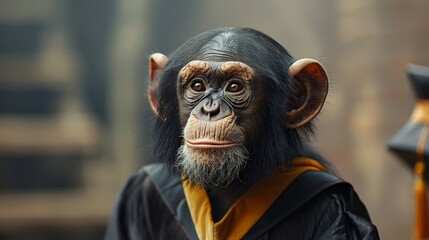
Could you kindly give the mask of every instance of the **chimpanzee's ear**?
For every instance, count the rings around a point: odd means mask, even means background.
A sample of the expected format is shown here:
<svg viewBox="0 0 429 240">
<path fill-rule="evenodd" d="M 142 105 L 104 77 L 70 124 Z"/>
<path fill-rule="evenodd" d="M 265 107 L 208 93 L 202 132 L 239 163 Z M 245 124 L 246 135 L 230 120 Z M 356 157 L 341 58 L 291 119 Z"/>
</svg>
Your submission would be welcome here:
<svg viewBox="0 0 429 240">
<path fill-rule="evenodd" d="M 158 108 L 159 104 L 158 95 L 160 76 L 161 71 L 163 70 L 166 65 L 168 61 L 168 58 L 164 55 L 160 53 L 155 53 L 150 56 L 149 63 L 149 77 L 148 96 L 149 102 L 151 107 L 155 114 L 159 113 L 158 112 Z"/>
<path fill-rule="evenodd" d="M 299 98 L 293 109 L 287 112 L 286 117 L 286 125 L 290 128 L 298 128 L 305 125 L 315 118 L 322 108 L 328 92 L 328 79 L 325 70 L 319 62 L 313 59 L 306 58 L 298 60 L 291 65 L 289 69 L 289 74 L 297 80 L 300 87 L 298 90 Z"/>
</svg>

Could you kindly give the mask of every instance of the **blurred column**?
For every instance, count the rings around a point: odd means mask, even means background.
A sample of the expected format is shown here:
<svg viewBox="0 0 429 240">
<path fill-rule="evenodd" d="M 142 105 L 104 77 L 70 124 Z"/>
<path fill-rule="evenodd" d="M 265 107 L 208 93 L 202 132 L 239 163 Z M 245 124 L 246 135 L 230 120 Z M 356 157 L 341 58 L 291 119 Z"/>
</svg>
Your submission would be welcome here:
<svg viewBox="0 0 429 240">
<path fill-rule="evenodd" d="M 109 73 L 111 77 L 111 83 L 109 104 L 111 115 L 111 127 L 110 132 L 112 141 L 110 150 L 115 161 L 114 173 L 116 177 L 115 184 L 123 184 L 123 182 L 132 172 L 136 170 L 142 159 L 140 138 L 142 123 L 139 121 L 142 108 L 141 100 L 144 95 L 143 86 L 144 78 L 141 73 L 145 65 L 141 61 L 147 33 L 147 21 L 145 21 L 147 14 L 147 1 L 137 0 L 126 0 L 118 2 L 118 14 L 114 26 L 114 33 L 111 45 L 111 50 L 109 66 Z"/>
</svg>

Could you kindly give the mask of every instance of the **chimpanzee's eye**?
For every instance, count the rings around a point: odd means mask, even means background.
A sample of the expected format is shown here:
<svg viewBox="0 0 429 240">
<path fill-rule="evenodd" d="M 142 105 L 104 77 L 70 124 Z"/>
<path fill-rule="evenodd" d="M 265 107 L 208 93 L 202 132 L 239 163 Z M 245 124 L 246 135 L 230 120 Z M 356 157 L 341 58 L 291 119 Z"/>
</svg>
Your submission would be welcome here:
<svg viewBox="0 0 429 240">
<path fill-rule="evenodd" d="M 226 91 L 234 93 L 239 92 L 244 88 L 242 84 L 236 81 L 232 81 L 226 86 L 225 91 Z"/>
<path fill-rule="evenodd" d="M 191 85 L 191 88 L 192 90 L 197 92 L 201 92 L 206 90 L 206 88 L 204 84 L 203 80 L 199 79 L 195 79 Z"/>
</svg>

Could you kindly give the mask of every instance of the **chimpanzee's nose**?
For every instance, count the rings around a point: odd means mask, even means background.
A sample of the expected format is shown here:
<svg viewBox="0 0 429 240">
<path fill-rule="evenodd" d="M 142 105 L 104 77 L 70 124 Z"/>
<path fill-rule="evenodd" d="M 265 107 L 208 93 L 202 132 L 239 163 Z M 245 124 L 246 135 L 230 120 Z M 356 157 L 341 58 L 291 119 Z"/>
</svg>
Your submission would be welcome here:
<svg viewBox="0 0 429 240">
<path fill-rule="evenodd" d="M 205 121 L 214 121 L 219 120 L 230 115 L 232 113 L 230 108 L 222 99 L 218 98 L 216 99 L 206 98 L 196 106 L 194 112 L 199 119 Z"/>
<path fill-rule="evenodd" d="M 220 106 L 217 100 L 207 99 L 203 104 L 202 109 L 203 113 L 209 116 L 209 118 L 212 117 L 216 116 L 220 111 Z"/>
</svg>

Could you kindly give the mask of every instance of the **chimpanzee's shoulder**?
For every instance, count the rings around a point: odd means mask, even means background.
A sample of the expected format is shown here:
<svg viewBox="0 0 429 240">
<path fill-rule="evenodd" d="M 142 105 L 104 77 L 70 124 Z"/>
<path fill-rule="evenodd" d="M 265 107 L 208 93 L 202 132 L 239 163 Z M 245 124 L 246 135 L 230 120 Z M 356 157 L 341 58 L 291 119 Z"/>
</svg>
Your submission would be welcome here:
<svg viewBox="0 0 429 240">
<path fill-rule="evenodd" d="M 302 214 L 314 220 L 315 225 L 313 236 L 317 236 L 317 239 L 379 239 L 379 238 L 376 226 L 372 223 L 366 207 L 350 183 L 345 183 L 343 184 L 338 184 L 326 189 L 319 194 L 306 205 L 303 206 L 296 214 Z"/>
<path fill-rule="evenodd" d="M 299 192 L 293 195 L 305 203 L 301 205 L 285 218 L 276 224 L 261 237 L 272 239 L 284 239 L 284 235 L 291 239 L 379 239 L 377 229 L 371 221 L 367 210 L 350 183 L 342 181 L 331 185 L 318 192 L 305 201 L 306 196 L 300 196 Z M 300 192 L 309 190 L 302 183 L 295 186 L 303 187 Z M 309 179 L 317 180 L 318 174 L 313 174 Z M 322 175 L 327 176 L 324 172 Z M 281 202 L 283 203 L 287 201 L 287 200 Z"/>
<path fill-rule="evenodd" d="M 117 201 L 107 228 L 105 239 L 187 239 L 186 234 L 176 219 L 177 206 L 184 198 L 179 175 L 174 173 L 165 164 L 151 164 L 143 167 L 134 173 L 127 181 L 119 195 Z"/>
</svg>

